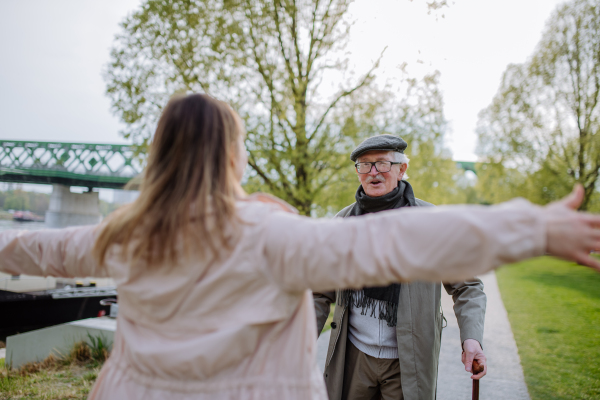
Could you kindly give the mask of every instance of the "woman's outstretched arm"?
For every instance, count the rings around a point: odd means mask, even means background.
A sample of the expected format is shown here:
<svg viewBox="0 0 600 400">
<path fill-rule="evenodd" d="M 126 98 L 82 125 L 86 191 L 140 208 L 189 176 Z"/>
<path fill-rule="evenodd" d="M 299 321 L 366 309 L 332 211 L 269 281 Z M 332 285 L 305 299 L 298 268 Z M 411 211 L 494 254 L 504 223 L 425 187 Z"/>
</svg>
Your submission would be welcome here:
<svg viewBox="0 0 600 400">
<path fill-rule="evenodd" d="M 454 206 L 392 210 L 362 217 L 328 220 L 313 220 L 280 212 L 273 213 L 266 224 L 265 256 L 268 260 L 268 268 L 274 279 L 287 289 L 293 291 L 308 288 L 318 291 L 355 287 L 387 285 L 392 282 L 421 280 L 434 282 L 463 280 L 486 272 L 501 265 L 548 253 L 598 268 L 597 262 L 589 256 L 589 251 L 596 247 L 600 239 L 600 232 L 594 228 L 600 224 L 600 217 L 571 211 L 576 207 L 571 195 L 571 200 L 567 199 L 546 207 L 537 207 L 523 200 L 516 200 L 497 206 Z"/>
<path fill-rule="evenodd" d="M 97 225 L 55 230 L 53 229 L 37 231 L 6 231 L 0 233 L 0 271 L 16 275 L 21 274 L 40 276 L 71 277 L 84 277 L 88 276 L 103 277 L 107 276 L 105 268 L 100 268 L 92 255 L 92 250 L 95 241 Z"/>
</svg>

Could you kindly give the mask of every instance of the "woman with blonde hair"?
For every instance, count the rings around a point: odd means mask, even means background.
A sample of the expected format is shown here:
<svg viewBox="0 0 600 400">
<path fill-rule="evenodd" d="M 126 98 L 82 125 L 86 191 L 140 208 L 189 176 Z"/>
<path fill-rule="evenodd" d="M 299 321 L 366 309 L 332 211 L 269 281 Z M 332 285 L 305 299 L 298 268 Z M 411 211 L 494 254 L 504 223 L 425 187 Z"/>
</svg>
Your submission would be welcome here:
<svg viewBox="0 0 600 400">
<path fill-rule="evenodd" d="M 599 217 L 571 211 L 582 200 L 580 187 L 564 201 L 542 208 L 520 200 L 493 207 L 462 206 L 397 210 L 348 219 L 318 220 L 294 215 L 292 208 L 278 199 L 264 195 L 247 197 L 239 186 L 246 163 L 242 123 L 229 106 L 206 95 L 196 94 L 173 98 L 162 113 L 152 144 L 138 200 L 118 210 L 100 225 L 56 230 L 0 233 L 0 270 L 8 273 L 64 277 L 87 276 L 115 278 L 120 304 L 113 350 L 90 395 L 90 399 L 326 399 L 325 385 L 316 365 L 316 327 L 311 292 L 380 285 L 409 280 L 452 281 L 480 274 L 500 265 L 551 252 L 556 255 L 598 268 L 598 263 L 588 256 L 600 238 L 594 227 L 600 223 Z"/>
</svg>

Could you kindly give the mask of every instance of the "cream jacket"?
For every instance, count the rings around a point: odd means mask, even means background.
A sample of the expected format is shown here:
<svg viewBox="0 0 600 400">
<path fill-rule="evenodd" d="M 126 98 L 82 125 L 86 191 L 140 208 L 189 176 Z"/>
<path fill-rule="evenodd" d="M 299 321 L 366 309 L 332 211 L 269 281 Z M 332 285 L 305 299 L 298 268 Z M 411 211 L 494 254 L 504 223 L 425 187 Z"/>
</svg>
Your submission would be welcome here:
<svg viewBox="0 0 600 400">
<path fill-rule="evenodd" d="M 398 281 L 419 280 L 436 282 L 462 280 L 507 263 L 542 254 L 545 247 L 545 224 L 542 209 L 520 200 L 493 207 L 455 206 L 432 208 L 408 208 L 346 219 L 312 219 L 283 212 L 276 206 L 255 201 L 238 201 L 238 213 L 247 222 L 239 227 L 239 236 L 233 251 L 221 254 L 218 260 L 211 262 L 201 257 L 183 259 L 179 264 L 150 269 L 124 260 L 117 245 L 110 251 L 105 265 L 98 265 L 91 254 L 97 230 L 94 226 L 30 232 L 0 232 L 0 270 L 7 273 L 64 277 L 113 277 L 117 283 L 120 308 L 113 352 L 104 366 L 90 395 L 90 399 L 292 399 L 326 399 L 324 381 L 316 365 L 316 327 L 311 289 L 320 292 L 339 288 L 384 285 Z"/>
</svg>

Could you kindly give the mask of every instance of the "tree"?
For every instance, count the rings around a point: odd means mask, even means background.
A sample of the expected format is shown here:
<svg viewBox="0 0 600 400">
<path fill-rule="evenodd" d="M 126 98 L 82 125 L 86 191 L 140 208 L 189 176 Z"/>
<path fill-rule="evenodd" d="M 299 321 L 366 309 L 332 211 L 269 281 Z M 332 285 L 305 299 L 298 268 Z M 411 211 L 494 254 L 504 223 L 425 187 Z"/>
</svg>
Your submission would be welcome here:
<svg viewBox="0 0 600 400">
<path fill-rule="evenodd" d="M 26 193 L 21 190 L 10 191 L 4 202 L 4 208 L 7 210 L 15 210 L 22 211 L 29 210 L 30 205 L 29 202 L 29 198 Z"/>
<path fill-rule="evenodd" d="M 409 181 L 418 197 L 435 204 L 450 204 L 463 203 L 467 200 L 465 184 L 460 182 L 464 172 L 457 167 L 444 143 L 445 136 L 447 129 L 447 121 L 444 115 L 444 108 L 443 97 L 439 87 L 440 72 L 435 73 L 425 76 L 423 80 L 409 79 L 405 96 L 398 102 L 389 102 L 392 108 L 390 122 L 384 130 L 385 133 L 397 134 L 405 139 L 409 145 L 406 152 L 410 159 L 408 172 Z"/>
<path fill-rule="evenodd" d="M 342 51 L 347 42 L 350 24 L 346 16 L 351 0 L 267 0 L 146 0 L 138 11 L 129 16 L 122 24 L 123 32 L 119 35 L 111 54 L 112 60 L 106 73 L 107 89 L 114 111 L 129 125 L 123 135 L 143 144 L 147 144 L 162 108 L 169 97 L 176 93 L 205 92 L 230 103 L 246 122 L 250 172 L 246 186 L 251 189 L 262 188 L 288 201 L 304 214 L 309 214 L 319 196 L 328 197 L 322 191 L 338 182 L 340 172 L 347 163 L 347 155 L 358 140 L 375 132 L 379 109 L 384 104 L 375 95 L 373 78 L 380 59 L 374 60 L 371 69 L 355 77 L 349 70 Z M 337 89 L 329 93 L 322 85 L 322 81 L 337 82 Z M 429 8 L 435 10 L 446 5 L 444 1 L 429 3 Z"/>
<path fill-rule="evenodd" d="M 389 88 L 376 96 L 380 102 L 376 108 L 376 117 L 371 120 L 365 117 L 370 113 L 364 112 L 357 119 L 362 120 L 373 132 L 398 135 L 407 141 L 408 146 L 405 152 L 410 159 L 408 171 L 409 181 L 418 197 L 435 204 L 453 204 L 467 202 L 468 182 L 461 182 L 464 172 L 457 167 L 444 143 L 444 137 L 447 130 L 447 123 L 443 109 L 443 98 L 439 88 L 440 73 L 436 71 L 420 80 L 408 78 L 402 80 L 398 85 Z M 354 201 L 354 196 L 359 184 L 356 173 L 347 153 L 345 157 L 347 166 L 337 175 L 335 184 L 324 189 L 316 202 L 326 207 L 317 207 L 317 215 L 333 214 Z M 403 97 L 394 96 L 390 93 L 402 93 Z"/>
<path fill-rule="evenodd" d="M 475 190 L 478 203 L 489 204 L 494 204 L 506 201 L 519 196 L 524 197 L 528 197 L 532 200 L 527 192 L 527 176 L 522 173 L 516 168 L 507 168 L 503 163 L 477 163 L 476 167 L 477 173 L 477 182 L 475 186 Z"/>
<path fill-rule="evenodd" d="M 49 206 L 50 199 L 50 195 L 45 193 L 29 192 L 25 192 L 28 197 L 29 201 L 29 211 L 30 211 L 38 215 L 44 215 L 47 210 L 48 210 Z"/>
<path fill-rule="evenodd" d="M 509 169 L 515 169 L 527 177 L 520 190 L 533 200 L 543 203 L 559 198 L 568 192 L 576 181 L 584 185 L 586 197 L 581 209 L 588 209 L 595 195 L 600 171 L 600 48 L 600 0 L 576 0 L 561 5 L 555 10 L 546 27 L 542 38 L 530 60 L 524 64 L 509 65 L 504 74 L 500 88 L 491 105 L 480 113 L 478 127 L 479 143 L 478 152 L 489 163 L 500 164 Z"/>
</svg>

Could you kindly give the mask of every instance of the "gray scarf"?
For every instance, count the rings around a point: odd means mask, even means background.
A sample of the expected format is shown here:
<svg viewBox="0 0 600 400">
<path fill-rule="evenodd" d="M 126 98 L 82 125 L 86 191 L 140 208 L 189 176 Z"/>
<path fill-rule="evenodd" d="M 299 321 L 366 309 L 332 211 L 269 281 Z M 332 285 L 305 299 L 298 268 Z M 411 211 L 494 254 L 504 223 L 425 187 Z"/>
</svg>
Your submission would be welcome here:
<svg viewBox="0 0 600 400">
<path fill-rule="evenodd" d="M 397 320 L 398 305 L 401 285 L 396 283 L 384 287 L 371 287 L 360 290 L 342 290 L 338 299 L 338 305 L 349 306 L 354 306 L 362 309 L 361 315 L 365 315 L 370 310 L 370 314 L 373 318 L 378 305 L 379 305 L 379 312 L 378 319 L 386 321 L 388 326 L 396 326 Z M 355 196 L 356 202 L 350 212 L 347 216 L 358 216 L 370 213 L 410 206 L 416 206 L 414 193 L 410 184 L 405 181 L 400 181 L 399 185 L 389 193 L 380 197 L 371 197 L 366 194 L 362 186 L 359 186 Z"/>
</svg>

